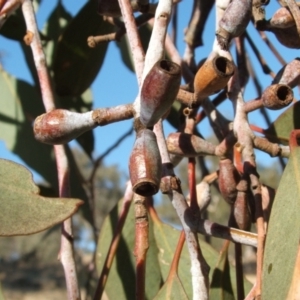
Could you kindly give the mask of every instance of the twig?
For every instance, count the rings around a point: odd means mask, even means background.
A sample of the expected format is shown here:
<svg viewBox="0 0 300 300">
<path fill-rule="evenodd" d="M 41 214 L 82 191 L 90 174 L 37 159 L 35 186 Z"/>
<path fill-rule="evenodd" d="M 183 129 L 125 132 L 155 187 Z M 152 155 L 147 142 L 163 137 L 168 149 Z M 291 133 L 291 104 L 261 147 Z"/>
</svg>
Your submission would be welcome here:
<svg viewBox="0 0 300 300">
<path fill-rule="evenodd" d="M 257 48 L 255 44 L 246 30 L 245 35 L 245 36 L 251 47 L 260 64 L 261 64 L 262 69 L 264 73 L 269 75 L 273 78 L 275 77 L 275 73 L 271 70 Z"/>
<path fill-rule="evenodd" d="M 121 23 L 119 29 L 115 32 L 103 35 L 97 36 L 92 36 L 88 37 L 87 42 L 88 42 L 88 46 L 92 48 L 97 46 L 97 44 L 104 42 L 116 41 L 120 41 L 121 37 L 126 34 L 126 31 L 124 23 Z M 149 19 L 153 18 L 153 14 L 142 14 L 135 19 L 136 26 L 140 26 L 147 22 L 148 22 Z"/>
<path fill-rule="evenodd" d="M 128 119 L 133 118 L 134 112 L 132 104 L 122 104 L 124 105 L 120 105 L 113 107 L 96 109 L 92 111 L 92 118 L 93 120 L 97 125 L 102 126 L 123 120 L 127 120 Z"/>
<path fill-rule="evenodd" d="M 208 299 L 208 276 L 209 268 L 201 252 L 196 232 L 190 228 L 186 221 L 187 212 L 189 211 L 187 203 L 181 191 L 180 184 L 176 178 L 172 167 L 171 166 L 163 132 L 162 123 L 160 120 L 154 127 L 154 131 L 156 135 L 164 169 L 162 181 L 166 181 L 164 193 L 167 193 L 179 217 L 185 233 L 186 241 L 191 261 L 192 284 L 193 288 L 193 299 Z M 168 180 L 169 184 L 166 183 Z"/>
<path fill-rule="evenodd" d="M 231 80 L 231 84 L 229 86 L 229 97 L 233 104 L 235 111 L 234 130 L 241 148 L 244 165 L 244 173 L 249 176 L 253 192 L 255 199 L 256 221 L 258 235 L 257 256 L 257 277 L 256 296 L 259 296 L 261 292 L 262 268 L 263 253 L 264 247 L 265 236 L 263 215 L 261 197 L 261 186 L 256 169 L 255 157 L 253 147 L 253 140 L 254 136 L 251 130 L 247 119 L 247 115 L 243 109 L 244 102 L 240 88 L 237 73 L 235 73 Z"/>
<path fill-rule="evenodd" d="M 274 46 L 267 37 L 267 35 L 262 31 L 258 31 L 258 32 L 260 35 L 262 39 L 270 49 L 272 51 L 274 55 L 283 66 L 287 64 L 286 62 Z"/>
<path fill-rule="evenodd" d="M 122 232 L 123 227 L 125 223 L 132 200 L 133 196 L 132 187 L 130 182 L 128 182 L 124 196 L 122 207 L 119 216 L 118 221 L 115 228 L 114 235 L 111 242 L 103 267 L 100 277 L 98 281 L 96 290 L 93 300 L 100 300 L 102 296 L 108 277 L 110 269 L 112 264 L 118 247 Z"/>
<path fill-rule="evenodd" d="M 211 10 L 214 4 L 214 1 L 208 1 L 194 0 L 191 17 L 189 24 L 185 33 L 185 41 L 190 47 L 194 48 L 203 45 L 202 36 L 205 24 Z"/>
<path fill-rule="evenodd" d="M 138 32 L 133 14 L 133 11 L 129 0 L 119 0 L 119 3 L 124 21 L 126 29 L 133 58 L 138 82 L 140 85 L 141 81 L 141 76 L 144 66 L 144 53 L 140 38 Z"/>
<path fill-rule="evenodd" d="M 237 298 L 238 300 L 242 300 L 245 298 L 244 283 L 243 267 L 242 262 L 242 245 L 236 243 L 235 246 L 235 259 L 236 275 L 237 293 Z"/>
<path fill-rule="evenodd" d="M 137 194 L 134 194 L 135 214 L 135 242 L 134 253 L 136 260 L 136 299 L 142 300 L 145 299 L 145 284 L 146 262 L 146 257 L 149 246 L 149 226 L 146 201 L 147 203 L 147 198 L 141 196 Z"/>
<path fill-rule="evenodd" d="M 43 102 L 47 113 L 55 108 L 54 96 L 53 96 L 46 64 L 46 60 L 39 35 L 33 6 L 31 0 L 23 0 L 22 9 L 27 29 L 25 40 L 26 44 L 31 46 L 36 69 L 38 74 Z M 78 283 L 73 248 L 73 238 L 71 217 L 63 222 L 62 226 L 61 241 L 61 246 L 59 256 L 64 269 L 68 295 L 68 299 L 71 300 L 80 299 L 80 291 Z M 56 160 L 59 184 L 59 197 L 70 197 L 69 184 L 69 169 L 67 157 L 63 145 L 56 145 L 54 148 Z"/>
<path fill-rule="evenodd" d="M 102 154 L 94 161 L 93 165 L 93 169 L 89 178 L 88 181 L 92 182 L 95 175 L 97 170 L 97 169 L 103 160 L 109 153 L 117 148 L 126 138 L 132 134 L 133 130 L 133 128 L 131 128 L 126 132 L 117 140 Z"/>
</svg>

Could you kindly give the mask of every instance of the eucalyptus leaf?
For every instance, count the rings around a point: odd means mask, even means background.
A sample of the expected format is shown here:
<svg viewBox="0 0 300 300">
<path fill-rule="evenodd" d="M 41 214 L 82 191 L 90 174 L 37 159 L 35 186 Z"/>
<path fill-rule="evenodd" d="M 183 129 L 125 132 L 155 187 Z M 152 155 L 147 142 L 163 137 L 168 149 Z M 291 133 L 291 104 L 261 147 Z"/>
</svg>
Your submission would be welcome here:
<svg viewBox="0 0 300 300">
<path fill-rule="evenodd" d="M 262 299 L 266 300 L 271 299 L 286 299 L 292 280 L 293 273 L 296 260 L 299 243 L 300 229 L 300 220 L 299 216 L 300 206 L 300 147 L 292 148 L 288 163 L 285 169 L 278 187 L 272 208 L 268 228 L 264 255 L 263 270 L 263 276 Z"/>
<path fill-rule="evenodd" d="M 114 261 L 109 273 L 108 282 L 107 280 L 105 291 L 110 299 L 126 300 L 127 299 L 135 299 L 135 259 L 133 253 L 135 238 L 134 204 L 132 204 L 124 226 Z M 149 245 L 151 245 L 147 252 L 147 257 L 146 261 L 147 265 L 146 270 L 146 299 L 153 299 L 160 287 L 162 281 L 158 259 L 158 254 L 159 250 L 155 243 L 152 223 L 149 219 Z M 96 263 L 98 272 L 100 273 L 102 269 L 117 222 L 118 214 L 121 204 L 112 210 L 110 214 L 105 220 L 102 227 L 98 242 L 97 253 L 97 259 Z"/>
<path fill-rule="evenodd" d="M 8 18 L 5 22 L 0 31 L 0 34 L 9 39 L 15 40 L 18 41 L 23 41 L 24 36 L 26 33 L 26 26 L 23 15 L 19 13 L 15 13 L 8 17 Z"/>
<path fill-rule="evenodd" d="M 300 111 L 300 102 L 298 101 L 292 105 L 287 109 L 273 122 L 269 128 L 264 131 L 264 133 L 268 138 L 270 141 L 280 143 L 287 145 L 288 143 L 291 131 L 295 129 L 300 129 L 300 117 L 299 119 Z"/>
<path fill-rule="evenodd" d="M 0 300 L 5 300 L 5 298 L 3 294 L 3 290 L 1 282 L 0 285 Z"/>
<path fill-rule="evenodd" d="M 42 231 L 63 221 L 73 215 L 83 203 L 82 200 L 69 198 L 46 198 L 39 195 L 39 189 L 33 182 L 31 173 L 24 167 L 13 162 L 1 159 L 0 162 L 0 187 L 1 191 L 0 198 L 0 236 L 4 236 L 27 235 Z"/>
<path fill-rule="evenodd" d="M 146 291 L 147 299 L 153 299 L 153 294 L 156 290 L 156 294 L 157 299 L 172 299 L 172 297 L 168 298 L 163 298 L 167 295 L 182 295 L 183 298 L 177 297 L 177 299 L 193 298 L 192 290 L 189 253 L 185 244 L 183 247 L 178 267 L 178 275 L 174 277 L 174 273 L 169 277 L 170 269 L 174 254 L 179 238 L 180 232 L 172 227 L 161 222 L 154 212 L 149 215 L 150 225 L 150 238 L 149 243 L 150 247 L 147 254 L 146 268 L 147 272 L 146 277 Z M 135 288 L 135 262 L 133 254 L 134 242 L 134 225 L 133 208 L 131 208 L 123 229 L 115 260 L 110 270 L 108 281 L 105 290 L 110 299 L 133 299 Z M 233 299 L 237 297 L 235 282 L 235 270 L 226 260 L 225 256 L 220 257 L 218 252 L 205 242 L 201 240 L 200 244 L 202 252 L 208 264 L 213 267 L 210 273 L 210 282 L 215 282 L 212 288 L 216 291 L 217 298 L 210 299 L 227 299 L 222 296 L 227 295 L 231 296 L 228 299 Z M 101 271 L 117 221 L 118 211 L 116 207 L 105 220 L 100 235 L 98 242 L 96 266 L 99 272 Z M 252 285 L 245 280 L 245 289 L 247 293 L 251 289 Z M 232 289 L 228 289 L 228 282 L 232 283 Z M 160 288 L 157 285 L 159 281 L 163 284 Z M 230 277 L 224 281 L 224 276 Z M 218 294 L 218 291 L 222 291 L 222 294 Z M 223 282 L 227 282 L 225 286 Z"/>
<path fill-rule="evenodd" d="M 177 274 L 173 274 L 175 275 L 168 277 L 167 281 L 166 281 L 161 289 L 154 299 L 155 300 L 177 300 L 175 299 L 187 300 L 189 299 Z"/>
<path fill-rule="evenodd" d="M 52 68 L 54 72 L 54 80 L 57 93 L 62 96 L 77 96 L 82 94 L 92 83 L 96 76 L 99 72 L 105 56 L 107 48 L 107 42 L 102 43 L 94 48 L 90 48 L 87 44 L 87 37 L 92 36 L 101 35 L 113 32 L 114 27 L 104 20 L 103 17 L 97 14 L 94 1 L 88 1 L 80 11 L 68 25 L 60 38 L 57 46 Z"/>
<path fill-rule="evenodd" d="M 34 87 L 24 81 L 18 80 L 7 74 L 4 70 L 0 70 L 0 86 L 1 94 L 0 119 L 0 139 L 4 140 L 7 148 L 18 156 L 30 167 L 42 176 L 53 188 L 57 193 L 58 189 L 58 182 L 55 158 L 52 146 L 41 143 L 35 140 L 33 133 L 32 122 L 36 116 L 44 112 L 41 99 Z M 76 164 L 70 151 L 66 148 L 70 166 L 70 181 L 72 188 L 71 192 L 73 197 L 79 198 L 88 203 L 86 194 L 78 177 Z M 90 218 L 87 208 L 84 209 L 86 218 L 89 222 Z"/>
<path fill-rule="evenodd" d="M 59 1 L 44 26 L 43 33 L 46 37 L 47 40 L 44 46 L 45 56 L 46 54 L 47 65 L 51 66 L 53 62 L 54 56 L 58 42 L 60 36 L 65 28 L 72 19 L 72 16 L 66 10 L 64 6 L 61 1 Z"/>
<path fill-rule="evenodd" d="M 235 281 L 235 274 L 231 274 L 230 270 L 230 266 L 228 258 L 228 246 L 225 250 L 220 252 L 219 260 L 217 264 L 213 270 L 212 279 L 210 287 L 210 295 L 211 299 L 233 300 L 235 299 L 232 285 Z"/>
<path fill-rule="evenodd" d="M 129 42 L 128 37 L 127 35 L 124 35 L 120 41 L 121 42 L 116 42 L 117 47 L 119 48 L 122 59 L 124 63 L 128 68 L 130 71 L 135 72 L 134 66 L 134 62 L 132 56 Z M 152 31 L 152 29 L 148 24 L 141 26 L 138 29 L 139 34 L 144 51 L 146 52 L 150 39 Z"/>
</svg>

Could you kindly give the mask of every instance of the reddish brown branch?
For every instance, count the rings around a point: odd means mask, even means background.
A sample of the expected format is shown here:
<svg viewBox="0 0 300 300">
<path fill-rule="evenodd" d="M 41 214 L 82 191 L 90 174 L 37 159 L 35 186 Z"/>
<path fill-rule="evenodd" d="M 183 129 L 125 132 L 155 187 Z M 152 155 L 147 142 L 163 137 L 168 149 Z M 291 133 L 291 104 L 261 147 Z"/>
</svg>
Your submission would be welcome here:
<svg viewBox="0 0 300 300">
<path fill-rule="evenodd" d="M 141 196 L 137 194 L 134 194 L 135 214 L 135 242 L 134 253 L 136 260 L 136 299 L 142 300 L 145 299 L 145 283 L 146 261 L 146 256 L 149 246 L 148 235 L 149 237 L 149 225 L 146 204 L 147 198 Z"/>
</svg>

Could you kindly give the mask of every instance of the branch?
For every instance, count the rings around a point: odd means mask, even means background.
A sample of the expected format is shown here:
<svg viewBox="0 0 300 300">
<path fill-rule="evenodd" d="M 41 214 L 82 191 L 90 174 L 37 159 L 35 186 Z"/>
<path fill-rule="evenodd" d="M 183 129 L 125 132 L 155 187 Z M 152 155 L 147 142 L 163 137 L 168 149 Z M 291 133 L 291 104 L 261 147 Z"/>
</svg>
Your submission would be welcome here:
<svg viewBox="0 0 300 300">
<path fill-rule="evenodd" d="M 26 44 L 31 46 L 33 56 L 39 79 L 43 103 L 47 112 L 51 111 L 55 108 L 55 104 L 47 68 L 45 55 L 42 46 L 38 30 L 32 1 L 28 0 L 23 0 L 22 9 L 27 28 L 27 32 L 25 39 Z M 68 300 L 80 299 L 80 291 L 78 283 L 73 248 L 73 238 L 71 217 L 63 222 L 62 226 L 61 241 L 61 246 L 59 256 L 64 269 L 65 276 L 68 295 Z M 63 145 L 58 145 L 54 147 L 56 158 L 56 160 L 59 184 L 59 197 L 70 197 L 69 184 L 69 169 L 67 157 Z"/>
<path fill-rule="evenodd" d="M 133 14 L 133 11 L 129 0 L 119 0 L 119 3 L 124 21 L 128 37 L 129 42 L 136 71 L 137 78 L 139 85 L 141 82 L 141 76 L 144 66 L 144 53 L 141 42 L 138 32 Z"/>
<path fill-rule="evenodd" d="M 197 234 L 186 222 L 186 213 L 188 206 L 186 201 L 181 191 L 180 184 L 175 175 L 169 157 L 166 145 L 161 120 L 154 127 L 154 131 L 156 135 L 164 169 L 162 181 L 163 192 L 167 193 L 179 217 L 185 233 L 186 240 L 191 262 L 192 283 L 193 289 L 193 299 L 208 299 L 208 278 L 209 268 L 200 250 Z"/>
</svg>

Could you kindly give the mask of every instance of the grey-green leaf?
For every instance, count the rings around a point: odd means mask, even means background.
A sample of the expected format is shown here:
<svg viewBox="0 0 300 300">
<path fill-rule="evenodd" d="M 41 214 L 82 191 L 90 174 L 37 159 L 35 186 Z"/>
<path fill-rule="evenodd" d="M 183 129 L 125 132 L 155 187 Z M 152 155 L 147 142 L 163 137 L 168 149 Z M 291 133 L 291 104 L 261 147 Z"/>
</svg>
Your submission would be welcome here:
<svg viewBox="0 0 300 300">
<path fill-rule="evenodd" d="M 264 132 L 270 141 L 280 143 L 287 145 L 288 143 L 291 131 L 295 129 L 300 129 L 300 117 L 299 119 L 300 111 L 300 102 L 298 101 L 292 105 L 281 114 L 271 125 L 268 129 L 264 131 Z"/>
<path fill-rule="evenodd" d="M 273 299 L 286 299 L 292 279 L 299 243 L 300 231 L 300 220 L 299 216 L 300 206 L 300 148 L 296 147 L 292 151 L 287 165 L 281 179 L 272 208 L 268 228 L 264 255 L 263 270 L 263 276 L 262 299 L 266 300 Z"/>
<path fill-rule="evenodd" d="M 83 202 L 79 199 L 65 198 L 47 198 L 43 197 L 38 194 L 39 190 L 32 180 L 32 175 L 25 167 L 10 161 L 1 159 L 0 164 L 0 236 L 4 236 L 27 235 L 42 231 L 65 220 L 75 213 Z"/>
<path fill-rule="evenodd" d="M 133 253 L 135 237 L 135 224 L 133 204 L 132 204 L 123 229 L 118 249 L 112 266 L 109 275 L 105 290 L 106 293 L 110 299 L 126 300 L 127 299 L 135 299 L 135 259 Z M 147 262 L 146 273 L 146 299 L 153 299 L 159 290 L 162 279 L 161 276 L 158 259 L 158 254 L 159 250 L 156 246 L 154 238 L 153 227 L 152 222 L 150 222 L 149 237 L 149 248 L 146 261 Z M 118 213 L 120 205 L 115 207 L 108 217 L 105 220 L 103 224 L 98 242 L 97 255 L 97 259 L 96 263 L 98 272 L 101 272 L 108 249 L 117 223 Z"/>
</svg>

